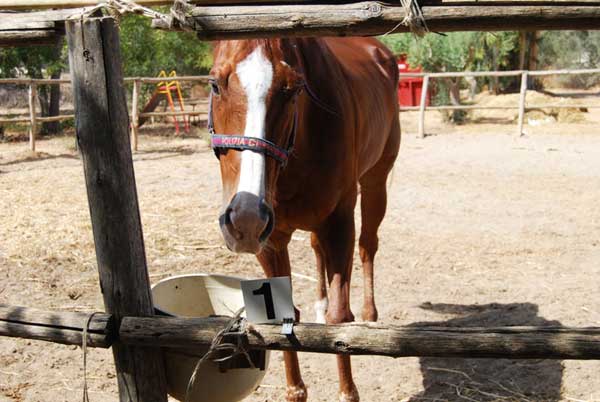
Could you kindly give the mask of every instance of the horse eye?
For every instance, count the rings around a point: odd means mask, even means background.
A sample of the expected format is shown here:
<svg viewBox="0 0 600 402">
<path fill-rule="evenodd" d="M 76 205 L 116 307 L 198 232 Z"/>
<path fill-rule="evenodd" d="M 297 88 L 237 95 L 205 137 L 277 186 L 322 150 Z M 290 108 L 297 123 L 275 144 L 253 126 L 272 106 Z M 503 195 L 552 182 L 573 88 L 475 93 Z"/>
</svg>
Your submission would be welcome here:
<svg viewBox="0 0 600 402">
<path fill-rule="evenodd" d="M 209 83 L 211 87 L 211 92 L 212 90 L 213 94 L 218 95 L 220 94 L 219 89 L 219 87 L 216 81 L 215 80 L 211 80 Z"/>
</svg>

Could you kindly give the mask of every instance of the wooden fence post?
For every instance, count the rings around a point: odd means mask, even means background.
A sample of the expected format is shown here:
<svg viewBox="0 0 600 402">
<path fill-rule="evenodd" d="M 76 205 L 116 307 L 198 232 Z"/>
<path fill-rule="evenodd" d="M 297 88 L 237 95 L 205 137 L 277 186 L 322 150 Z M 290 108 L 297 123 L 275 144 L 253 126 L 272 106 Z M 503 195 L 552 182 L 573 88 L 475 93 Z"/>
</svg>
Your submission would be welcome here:
<svg viewBox="0 0 600 402">
<path fill-rule="evenodd" d="M 29 109 L 30 127 L 29 137 L 30 147 L 31 152 L 35 152 L 36 148 L 36 144 L 37 124 L 36 120 L 37 92 L 37 84 L 32 83 L 29 85 L 28 96 Z"/>
<path fill-rule="evenodd" d="M 123 316 L 153 316 L 153 310 L 135 182 L 128 128 L 128 113 L 122 73 L 118 31 L 112 18 L 89 18 L 82 20 L 71 20 L 66 23 L 69 51 L 69 56 L 76 115 L 76 132 L 83 163 L 101 286 L 106 311 L 114 316 L 118 324 Z M 166 383 L 161 350 L 142 347 L 133 347 L 116 342 L 113 347 L 121 402 L 167 402 Z"/>
<path fill-rule="evenodd" d="M 524 71 L 521 76 L 520 96 L 519 100 L 518 123 L 518 128 L 515 134 L 516 137 L 519 137 L 523 135 L 523 129 L 525 109 L 526 93 L 527 89 L 528 73 Z"/>
<path fill-rule="evenodd" d="M 427 95 L 429 83 L 429 75 L 425 75 L 423 81 L 422 89 L 419 108 L 418 132 L 418 138 L 425 138 L 424 125 L 426 105 Z"/>
<path fill-rule="evenodd" d="M 139 120 L 138 101 L 141 83 L 138 79 L 135 79 L 133 83 L 132 101 L 131 120 L 131 138 L 133 152 L 138 150 L 138 136 Z"/>
</svg>

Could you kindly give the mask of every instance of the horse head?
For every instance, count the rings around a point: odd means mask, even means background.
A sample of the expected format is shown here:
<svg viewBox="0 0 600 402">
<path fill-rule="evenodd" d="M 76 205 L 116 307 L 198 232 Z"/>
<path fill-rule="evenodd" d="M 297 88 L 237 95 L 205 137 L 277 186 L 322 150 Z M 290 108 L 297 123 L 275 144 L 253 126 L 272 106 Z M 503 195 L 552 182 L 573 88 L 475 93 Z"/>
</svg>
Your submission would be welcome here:
<svg viewBox="0 0 600 402">
<path fill-rule="evenodd" d="M 214 53 L 214 65 L 211 71 L 211 99 L 209 107 L 209 128 L 213 148 L 219 160 L 223 187 L 223 205 L 219 221 L 224 239 L 229 249 L 236 252 L 259 253 L 273 230 L 275 222 L 274 207 L 277 201 L 275 187 L 280 171 L 284 169 L 293 147 L 298 118 L 297 99 L 303 85 L 302 77 L 293 66 L 297 64 L 297 58 L 292 54 L 285 54 L 278 41 L 253 40 L 249 41 L 226 41 L 216 43 Z"/>
</svg>

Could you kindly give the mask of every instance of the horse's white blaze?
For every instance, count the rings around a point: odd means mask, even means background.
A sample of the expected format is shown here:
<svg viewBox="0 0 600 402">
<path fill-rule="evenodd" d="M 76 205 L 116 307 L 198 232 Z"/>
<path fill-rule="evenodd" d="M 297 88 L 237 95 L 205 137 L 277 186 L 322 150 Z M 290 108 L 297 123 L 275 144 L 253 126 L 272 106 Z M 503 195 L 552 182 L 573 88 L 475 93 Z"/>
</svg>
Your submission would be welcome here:
<svg viewBox="0 0 600 402">
<path fill-rule="evenodd" d="M 261 47 L 257 48 L 237 65 L 236 73 L 245 91 L 247 103 L 246 125 L 245 126 L 244 135 L 265 139 L 266 98 L 272 83 L 273 75 L 273 66 L 263 53 Z M 241 152 L 241 160 L 240 173 L 237 192 L 249 192 L 259 197 L 264 197 L 265 187 L 265 156 L 260 153 L 247 150 Z"/>
</svg>

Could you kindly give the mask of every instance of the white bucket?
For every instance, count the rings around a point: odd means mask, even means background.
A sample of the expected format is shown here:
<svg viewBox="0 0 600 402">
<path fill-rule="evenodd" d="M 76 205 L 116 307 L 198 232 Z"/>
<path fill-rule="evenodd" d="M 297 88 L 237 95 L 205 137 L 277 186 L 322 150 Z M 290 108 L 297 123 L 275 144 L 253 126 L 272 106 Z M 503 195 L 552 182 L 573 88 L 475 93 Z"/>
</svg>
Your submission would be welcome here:
<svg viewBox="0 0 600 402">
<path fill-rule="evenodd" d="M 233 316 L 237 310 L 244 306 L 240 283 L 240 279 L 218 275 L 193 274 L 173 277 L 162 280 L 151 288 L 155 306 L 166 313 L 182 317 L 207 317 L 211 315 Z M 190 396 L 190 402 L 233 402 L 242 400 L 256 389 L 265 375 L 270 355 L 267 350 L 264 357 L 264 370 L 257 368 L 229 368 L 225 370 L 213 361 L 206 361 L 200 366 Z M 183 402 L 190 377 L 199 358 L 207 351 L 180 349 L 164 349 L 167 381 L 169 395 Z"/>
</svg>

